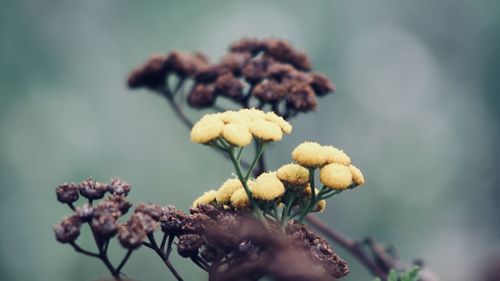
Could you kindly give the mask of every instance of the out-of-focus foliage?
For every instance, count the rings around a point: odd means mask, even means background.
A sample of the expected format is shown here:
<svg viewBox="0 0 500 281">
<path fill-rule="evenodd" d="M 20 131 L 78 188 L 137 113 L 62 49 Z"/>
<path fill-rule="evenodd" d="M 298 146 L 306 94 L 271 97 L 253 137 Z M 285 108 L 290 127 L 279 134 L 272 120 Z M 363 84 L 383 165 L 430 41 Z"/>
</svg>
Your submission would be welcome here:
<svg viewBox="0 0 500 281">
<path fill-rule="evenodd" d="M 364 173 L 367 182 L 362 191 L 341 195 L 322 216 L 338 229 L 356 239 L 370 233 L 376 240 L 395 244 L 404 258 L 420 257 L 445 280 L 481 280 L 483 265 L 500 254 L 500 188 L 500 147 L 500 102 L 498 78 L 500 74 L 499 1 L 367 1 L 289 1 L 133 1 L 115 0 L 61 1 L 20 0 L 3 2 L 0 11 L 0 223 L 0 274 L 3 280 L 90 280 L 107 274 L 98 262 L 78 256 L 55 241 L 50 226 L 67 212 L 55 203 L 54 187 L 64 181 L 79 181 L 89 176 L 104 179 L 116 176 L 127 178 L 135 188 L 130 195 L 132 201 L 154 201 L 161 204 L 174 203 L 185 210 L 200 192 L 220 185 L 228 176 L 229 166 L 212 171 L 206 165 L 229 165 L 215 153 L 189 142 L 189 131 L 179 123 L 162 98 L 145 92 L 131 92 L 125 88 L 126 74 L 151 53 L 178 49 L 206 51 L 212 58 L 223 54 L 228 43 L 245 35 L 265 37 L 274 35 L 288 39 L 308 52 L 316 69 L 330 76 L 337 86 L 337 93 L 321 100 L 318 112 L 304 115 L 292 121 L 294 132 L 282 145 L 269 148 L 269 168 L 274 169 L 289 159 L 291 150 L 308 135 L 321 143 L 333 143 L 346 150 Z M 167 275 L 154 257 L 145 252 L 131 258 L 126 274 L 153 281 Z M 351 272 L 345 280 L 371 280 L 370 276 L 351 258 L 339 250 L 350 264 Z M 204 274 L 179 260 L 174 260 L 188 280 L 198 280 Z M 112 258 L 117 254 L 119 245 L 111 245 Z M 89 247 L 92 241 L 83 241 Z"/>
</svg>

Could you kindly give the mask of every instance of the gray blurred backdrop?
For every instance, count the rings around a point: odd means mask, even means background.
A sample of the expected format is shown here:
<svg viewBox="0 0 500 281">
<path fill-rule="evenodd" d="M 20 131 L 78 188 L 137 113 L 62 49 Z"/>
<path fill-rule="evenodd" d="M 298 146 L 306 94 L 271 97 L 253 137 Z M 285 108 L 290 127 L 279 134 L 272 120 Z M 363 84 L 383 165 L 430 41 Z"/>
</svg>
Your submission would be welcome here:
<svg viewBox="0 0 500 281">
<path fill-rule="evenodd" d="M 399 0 L 363 1 L 151 1 L 98 0 L 72 1 L 17 0 L 0 3 L 0 280 L 91 280 L 108 275 L 103 265 L 55 242 L 51 227 L 69 211 L 55 201 L 54 187 L 65 181 L 79 181 L 89 176 L 105 181 L 119 175 L 133 184 L 132 200 L 175 204 L 185 210 L 203 190 L 219 186 L 230 174 L 231 166 L 208 148 L 190 143 L 188 130 L 179 123 L 162 98 L 144 91 L 132 92 L 125 87 L 126 74 L 153 53 L 165 53 L 171 49 L 201 50 L 216 58 L 221 56 L 229 43 L 243 36 L 283 36 L 309 53 L 317 70 L 326 73 L 337 84 L 338 92 L 321 100 L 318 112 L 293 119 L 294 133 L 269 150 L 271 169 L 290 161 L 290 151 L 300 142 L 309 139 L 343 148 L 364 172 L 367 182 L 363 188 L 344 194 L 330 203 L 322 217 L 342 232 L 357 239 L 369 234 L 378 240 L 396 245 L 404 258 L 422 257 L 444 280 L 466 281 L 477 280 L 478 271 L 500 252 L 499 188 L 500 91 L 500 1 L 403 1 Z M 125 271 L 130 276 L 143 280 L 168 280 L 172 277 L 151 252 L 141 251 L 132 257 Z M 345 280 L 355 281 L 372 280 L 363 268 L 342 250 L 338 252 L 350 262 L 352 272 Z M 188 280 L 203 280 L 204 274 L 186 261 L 173 259 Z M 115 244 L 112 255 L 121 254 L 122 249 Z M 92 245 L 88 238 L 83 244 Z"/>
</svg>

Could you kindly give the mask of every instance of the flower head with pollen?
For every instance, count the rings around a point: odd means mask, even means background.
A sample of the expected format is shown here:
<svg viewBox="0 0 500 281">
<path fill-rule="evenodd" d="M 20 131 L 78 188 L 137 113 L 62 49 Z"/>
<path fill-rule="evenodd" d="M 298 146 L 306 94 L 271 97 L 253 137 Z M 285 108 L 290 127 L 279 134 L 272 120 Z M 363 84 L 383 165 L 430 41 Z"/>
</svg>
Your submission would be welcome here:
<svg viewBox="0 0 500 281">
<path fill-rule="evenodd" d="M 214 116 L 207 116 L 196 123 L 193 127 L 191 131 L 191 140 L 196 143 L 206 144 L 216 139 L 220 136 L 222 132 L 224 127 L 224 123 L 220 120 Z"/>
<path fill-rule="evenodd" d="M 338 149 L 332 146 L 323 146 L 323 148 L 325 152 L 327 163 L 338 163 L 346 166 L 350 164 L 351 160 L 349 156 L 341 150 Z"/>
<path fill-rule="evenodd" d="M 320 173 L 320 181 L 327 187 L 331 189 L 340 190 L 345 189 L 351 185 L 353 177 L 349 168 L 341 164 L 336 163 L 332 163 L 325 166 L 321 168 Z"/>
<path fill-rule="evenodd" d="M 233 123 L 235 124 L 226 124 L 223 129 L 222 136 L 223 138 L 231 144 L 238 147 L 242 147 L 247 145 L 250 144 L 253 138 L 252 135 L 247 127 L 243 125 L 238 123 Z"/>
<path fill-rule="evenodd" d="M 269 201 L 275 200 L 279 197 L 284 194 L 285 188 L 282 182 L 277 177 L 275 172 L 267 172 L 269 173 L 264 173 L 257 177 L 254 185 L 250 186 L 250 190 L 252 191 L 252 196 L 258 200 Z"/>
<path fill-rule="evenodd" d="M 245 126 L 247 126 L 251 123 L 252 119 L 249 116 L 242 113 L 238 111 L 239 112 L 233 111 L 226 111 L 219 114 L 218 113 L 218 118 L 226 124 L 241 124 Z"/>
<path fill-rule="evenodd" d="M 348 168 L 350 171 L 352 175 L 353 181 L 355 184 L 359 186 L 364 184 L 365 182 L 364 177 L 360 169 L 353 165 L 349 165 Z"/>
<path fill-rule="evenodd" d="M 315 142 L 304 142 L 296 147 L 292 152 L 292 157 L 294 161 L 302 166 L 310 168 L 315 168 L 320 167 L 326 164 L 327 159 L 325 155 L 323 146 Z"/>
<path fill-rule="evenodd" d="M 283 133 L 279 125 L 275 123 L 262 119 L 258 119 L 251 122 L 249 127 L 250 131 L 254 136 L 256 138 L 266 142 L 273 141 L 278 141 L 282 139 Z"/>
<path fill-rule="evenodd" d="M 243 188 L 243 184 L 242 186 L 240 179 L 227 179 L 217 191 L 216 198 L 217 203 L 222 204 L 224 204 L 230 201 L 231 197 L 236 190 L 241 189 Z"/>
<path fill-rule="evenodd" d="M 297 164 L 287 164 L 280 167 L 277 171 L 277 176 L 280 180 L 293 186 L 297 186 L 306 185 L 309 180 L 309 170 Z"/>
<path fill-rule="evenodd" d="M 210 190 L 206 192 L 201 196 L 199 197 L 193 202 L 192 208 L 195 208 L 199 206 L 197 205 L 204 204 L 209 204 L 215 201 L 216 199 L 217 191 L 213 190 Z"/>
<path fill-rule="evenodd" d="M 235 190 L 234 192 L 231 196 L 230 201 L 233 207 L 240 209 L 248 207 L 250 205 L 250 201 L 248 195 L 247 197 L 246 191 L 242 188 Z"/>
<path fill-rule="evenodd" d="M 273 112 L 267 112 L 265 116 L 265 120 L 272 122 L 276 124 L 281 128 L 282 132 L 286 134 L 290 134 L 292 131 L 292 127 L 289 122 L 288 122 L 285 120 L 280 116 L 279 116 Z"/>
<path fill-rule="evenodd" d="M 266 115 L 264 112 L 258 109 L 252 108 L 245 108 L 238 111 L 242 114 L 248 116 L 253 122 L 253 120 L 264 119 Z"/>
</svg>

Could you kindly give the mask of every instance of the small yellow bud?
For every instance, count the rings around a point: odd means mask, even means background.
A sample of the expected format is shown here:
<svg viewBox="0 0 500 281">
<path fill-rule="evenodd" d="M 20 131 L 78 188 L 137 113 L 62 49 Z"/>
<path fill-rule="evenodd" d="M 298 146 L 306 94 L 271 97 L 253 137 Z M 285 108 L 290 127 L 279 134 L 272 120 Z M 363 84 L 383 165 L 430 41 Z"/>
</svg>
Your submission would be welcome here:
<svg viewBox="0 0 500 281">
<path fill-rule="evenodd" d="M 239 179 L 227 179 L 218 190 L 216 195 L 216 199 L 217 203 L 222 204 L 229 202 L 232 195 L 235 191 L 243 187 Z"/>
<path fill-rule="evenodd" d="M 338 149 L 332 146 L 323 146 L 325 152 L 326 160 L 327 163 L 338 163 L 346 166 L 350 164 L 351 160 L 348 155 L 341 150 Z"/>
<path fill-rule="evenodd" d="M 290 134 L 292 131 L 292 127 L 289 122 L 288 122 L 282 118 L 283 117 L 277 115 L 273 112 L 267 112 L 265 116 L 265 120 L 272 122 L 276 124 L 281 128 L 282 132 L 286 134 Z"/>
<path fill-rule="evenodd" d="M 241 188 L 234 191 L 234 192 L 231 196 L 230 201 L 233 207 L 240 209 L 248 207 L 250 204 L 250 202 L 245 190 L 243 189 L 245 188 Z"/>
<path fill-rule="evenodd" d="M 323 147 L 319 144 L 315 142 L 304 142 L 297 146 L 292 152 L 292 157 L 295 162 L 302 166 L 310 168 L 316 168 L 322 166 L 326 163 L 326 158 Z"/>
<path fill-rule="evenodd" d="M 250 144 L 253 138 L 247 127 L 239 123 L 233 123 L 229 124 L 226 124 L 223 129 L 222 136 L 225 140 L 226 140 L 231 144 L 238 147 L 242 147 L 247 145 Z"/>
<path fill-rule="evenodd" d="M 349 168 L 341 164 L 336 163 L 332 163 L 325 166 L 321 168 L 320 173 L 320 181 L 326 186 L 331 189 L 341 190 L 346 188 L 351 185 L 353 177 Z"/>
<path fill-rule="evenodd" d="M 282 139 L 283 133 L 280 127 L 276 124 L 266 120 L 258 119 L 251 122 L 249 128 L 251 133 L 257 138 L 263 141 L 278 141 Z"/>
<path fill-rule="evenodd" d="M 204 118 L 196 123 L 193 127 L 191 131 L 191 140 L 196 143 L 205 144 L 217 138 L 221 135 L 224 125 L 224 123 L 220 120 L 214 116 L 210 116 Z"/>
<path fill-rule="evenodd" d="M 206 192 L 201 196 L 199 197 L 193 202 L 192 208 L 196 208 L 198 205 L 203 204 L 211 204 L 216 198 L 217 191 L 213 190 L 210 190 Z"/>
<path fill-rule="evenodd" d="M 364 177 L 360 169 L 353 165 L 349 165 L 349 167 L 348 167 L 352 175 L 354 183 L 359 186 L 364 184 L 365 182 Z"/>
<path fill-rule="evenodd" d="M 319 201 L 318 201 L 315 206 L 312 210 L 312 212 L 323 212 L 325 210 L 326 206 L 326 201 L 327 200 L 323 199 Z"/>
<path fill-rule="evenodd" d="M 284 194 L 285 188 L 282 182 L 277 178 L 276 173 L 271 172 L 267 173 L 264 173 L 257 177 L 254 184 L 249 187 L 252 192 L 253 197 L 259 200 L 267 201 L 271 201 L 279 197 Z"/>
<path fill-rule="evenodd" d="M 277 171 L 277 177 L 282 181 L 288 183 L 292 185 L 304 185 L 308 183 L 309 179 L 309 170 L 297 164 L 287 164 L 280 167 Z"/>
</svg>

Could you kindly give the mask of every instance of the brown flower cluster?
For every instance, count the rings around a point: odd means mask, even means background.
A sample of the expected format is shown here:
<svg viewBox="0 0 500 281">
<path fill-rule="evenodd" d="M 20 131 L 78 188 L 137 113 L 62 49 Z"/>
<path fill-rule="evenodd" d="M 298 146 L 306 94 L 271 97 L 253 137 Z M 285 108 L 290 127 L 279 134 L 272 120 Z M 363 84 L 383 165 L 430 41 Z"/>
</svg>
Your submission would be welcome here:
<svg viewBox="0 0 500 281">
<path fill-rule="evenodd" d="M 129 87 L 134 88 L 144 87 L 159 91 L 163 94 L 172 92 L 166 83 L 170 74 L 176 75 L 180 80 L 193 79 L 194 83 L 188 93 L 187 101 L 190 106 L 196 108 L 204 108 L 214 106 L 218 97 L 225 97 L 246 108 L 253 106 L 263 107 L 267 105 L 278 114 L 286 117 L 290 117 L 299 112 L 305 112 L 317 109 L 317 97 L 335 91 L 335 86 L 325 75 L 315 72 L 311 72 L 312 66 L 310 60 L 306 54 L 295 49 L 288 41 L 272 38 L 263 40 L 246 38 L 231 44 L 229 51 L 218 63 L 209 63 L 208 58 L 200 53 L 190 54 L 175 51 L 166 56 L 155 56 L 151 58 L 143 65 L 132 72 L 129 77 L 128 82 Z M 252 98 L 258 102 L 253 103 Z"/>
<path fill-rule="evenodd" d="M 313 232 L 307 226 L 290 222 L 285 235 L 276 228 L 270 232 L 264 228 L 262 224 L 255 220 L 250 218 L 240 210 L 226 209 L 209 205 L 200 205 L 195 209 L 190 209 L 192 214 L 188 215 L 172 207 L 160 219 L 163 232 L 174 233 L 178 237 L 177 250 L 181 256 L 199 260 L 206 265 L 213 280 L 255 280 L 256 276 L 269 276 L 276 280 L 330 280 L 343 277 L 349 272 L 347 264 L 334 253 L 327 241 Z"/>
</svg>

